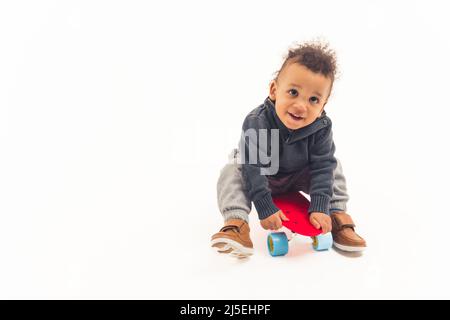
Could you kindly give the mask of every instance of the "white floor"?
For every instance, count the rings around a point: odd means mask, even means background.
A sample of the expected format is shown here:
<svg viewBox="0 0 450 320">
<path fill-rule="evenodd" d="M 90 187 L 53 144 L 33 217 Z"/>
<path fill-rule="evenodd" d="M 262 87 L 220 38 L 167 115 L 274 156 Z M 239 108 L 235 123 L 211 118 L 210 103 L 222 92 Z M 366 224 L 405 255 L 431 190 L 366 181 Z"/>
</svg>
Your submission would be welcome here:
<svg viewBox="0 0 450 320">
<path fill-rule="evenodd" d="M 34 203 L 16 199 L 16 211 L 2 218 L 0 237 L 2 262 L 0 266 L 0 298 L 60 298 L 189 299 L 273 299 L 354 298 L 358 299 L 429 298 L 449 298 L 448 252 L 444 227 L 432 226 L 418 216 L 395 207 L 395 202 L 373 203 L 373 207 L 365 206 L 364 201 L 354 200 L 352 214 L 358 226 L 357 231 L 366 238 L 370 248 L 362 254 L 344 254 L 333 249 L 328 252 L 315 252 L 311 247 L 309 238 L 298 237 L 292 242 L 287 256 L 274 258 L 268 254 L 266 246 L 266 232 L 260 227 L 254 213 L 251 222 L 251 233 L 256 252 L 249 260 L 239 260 L 219 254 L 209 248 L 209 237 L 221 227 L 221 218 L 215 204 L 214 173 L 205 175 L 205 185 L 197 185 L 194 191 L 187 188 L 187 181 L 193 176 L 176 170 L 183 193 L 165 189 L 173 182 L 156 178 L 161 192 L 150 198 L 127 190 L 126 180 L 114 187 L 103 185 L 104 191 L 100 192 L 97 186 L 86 186 L 84 191 L 65 186 L 63 191 L 35 190 Z M 142 193 L 157 192 L 142 185 Z M 52 201 L 41 199 L 52 194 Z M 70 176 L 69 181 L 76 181 L 76 176 Z M 89 194 L 97 195 L 89 199 Z"/>
</svg>

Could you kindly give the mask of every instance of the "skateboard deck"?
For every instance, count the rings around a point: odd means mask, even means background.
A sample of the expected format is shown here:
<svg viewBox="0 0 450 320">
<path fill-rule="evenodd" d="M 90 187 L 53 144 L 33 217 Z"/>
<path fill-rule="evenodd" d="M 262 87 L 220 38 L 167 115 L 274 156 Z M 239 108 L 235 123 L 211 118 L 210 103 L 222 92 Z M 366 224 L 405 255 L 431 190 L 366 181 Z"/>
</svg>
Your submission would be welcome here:
<svg viewBox="0 0 450 320">
<path fill-rule="evenodd" d="M 322 233 L 322 229 L 316 229 L 309 221 L 309 215 L 308 211 L 310 203 L 301 193 L 297 192 L 293 192 L 289 193 L 272 197 L 276 206 L 285 214 L 289 221 L 283 221 L 282 224 L 293 232 L 299 234 L 306 236 L 316 236 Z"/>
</svg>

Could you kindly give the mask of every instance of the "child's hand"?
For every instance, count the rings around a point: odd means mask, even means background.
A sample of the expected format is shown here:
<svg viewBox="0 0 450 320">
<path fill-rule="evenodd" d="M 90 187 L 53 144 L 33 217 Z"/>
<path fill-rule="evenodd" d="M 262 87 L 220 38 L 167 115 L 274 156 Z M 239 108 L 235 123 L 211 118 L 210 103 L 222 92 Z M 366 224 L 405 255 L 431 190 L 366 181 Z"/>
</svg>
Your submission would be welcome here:
<svg viewBox="0 0 450 320">
<path fill-rule="evenodd" d="M 286 221 L 290 220 L 284 215 L 284 213 L 280 210 L 278 211 L 267 218 L 260 221 L 261 226 L 265 229 L 268 230 L 277 230 L 281 228 L 282 226 L 282 221 Z"/>
<path fill-rule="evenodd" d="M 332 224 L 330 216 L 320 212 L 312 212 L 310 215 L 309 219 L 312 225 L 318 229 L 322 228 L 322 234 L 326 234 L 332 230 Z"/>
</svg>

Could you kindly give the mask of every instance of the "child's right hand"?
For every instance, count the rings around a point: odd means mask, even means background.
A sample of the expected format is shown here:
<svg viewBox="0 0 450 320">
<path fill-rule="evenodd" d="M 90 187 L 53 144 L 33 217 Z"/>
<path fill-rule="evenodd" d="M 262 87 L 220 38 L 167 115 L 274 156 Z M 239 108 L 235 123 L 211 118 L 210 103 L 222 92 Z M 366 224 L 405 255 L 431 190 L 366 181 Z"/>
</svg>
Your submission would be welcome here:
<svg viewBox="0 0 450 320">
<path fill-rule="evenodd" d="M 261 220 L 260 219 L 260 223 L 263 228 L 267 230 L 277 230 L 281 228 L 282 226 L 282 221 L 289 221 L 289 220 L 284 214 L 281 210 L 280 210 L 265 219 Z"/>
</svg>

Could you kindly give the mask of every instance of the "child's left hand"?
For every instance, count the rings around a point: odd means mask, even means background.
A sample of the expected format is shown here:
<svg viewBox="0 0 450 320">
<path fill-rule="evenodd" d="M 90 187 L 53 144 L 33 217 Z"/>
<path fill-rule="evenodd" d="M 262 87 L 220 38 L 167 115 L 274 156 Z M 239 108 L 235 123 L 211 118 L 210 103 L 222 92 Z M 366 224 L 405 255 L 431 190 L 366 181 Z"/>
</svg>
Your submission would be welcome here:
<svg viewBox="0 0 450 320">
<path fill-rule="evenodd" d="M 309 217 L 311 224 L 318 229 L 322 228 L 322 234 L 326 234 L 332 230 L 332 225 L 330 216 L 320 212 L 312 212 Z"/>
</svg>

